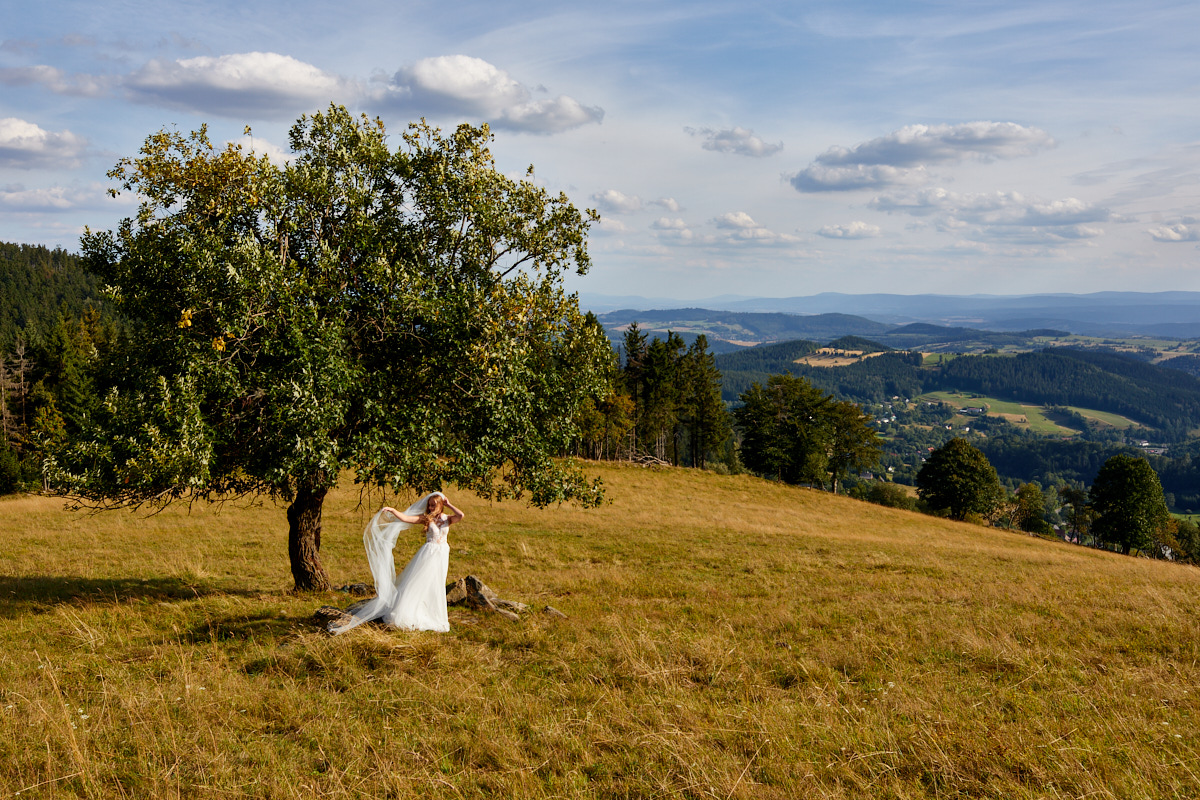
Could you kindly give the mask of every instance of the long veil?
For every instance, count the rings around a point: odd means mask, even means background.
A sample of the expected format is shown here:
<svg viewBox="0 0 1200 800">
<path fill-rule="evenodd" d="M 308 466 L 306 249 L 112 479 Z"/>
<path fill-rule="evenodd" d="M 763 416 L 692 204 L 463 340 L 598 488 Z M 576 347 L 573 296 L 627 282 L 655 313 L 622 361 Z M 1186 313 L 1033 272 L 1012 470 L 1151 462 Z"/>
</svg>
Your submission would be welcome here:
<svg viewBox="0 0 1200 800">
<path fill-rule="evenodd" d="M 369 621 L 382 617 L 395 601 L 396 579 L 393 549 L 400 533 L 417 525 L 394 520 L 385 523 L 382 519 L 385 513 L 382 509 L 371 518 L 364 530 L 363 539 L 376 590 L 376 597 L 350 613 L 353 620 L 341 626 L 328 628 L 332 634 L 340 634 Z M 446 497 L 440 492 L 435 491 L 424 496 L 409 506 L 404 513 L 408 516 L 417 516 L 426 513 L 429 497 L 436 495 Z"/>
</svg>

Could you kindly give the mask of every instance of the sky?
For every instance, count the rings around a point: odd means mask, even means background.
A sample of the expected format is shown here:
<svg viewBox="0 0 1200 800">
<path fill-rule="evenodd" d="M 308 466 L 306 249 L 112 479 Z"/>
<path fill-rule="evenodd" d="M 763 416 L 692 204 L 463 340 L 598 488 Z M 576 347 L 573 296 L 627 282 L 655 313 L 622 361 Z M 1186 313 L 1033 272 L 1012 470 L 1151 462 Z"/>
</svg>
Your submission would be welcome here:
<svg viewBox="0 0 1200 800">
<path fill-rule="evenodd" d="M 108 229 L 135 211 L 135 197 L 109 198 L 107 171 L 158 129 L 194 130 L 207 123 L 210 136 L 284 159 L 288 130 L 298 116 L 338 103 L 383 119 L 396 141 L 408 122 L 424 117 L 441 127 L 488 122 L 498 169 L 517 178 L 532 164 L 534 181 L 603 216 L 588 238 L 594 268 L 568 286 L 582 293 L 696 299 L 725 295 L 784 297 L 824 292 L 942 294 L 1200 290 L 1200 3 L 1085 0 L 892 2 L 542 2 L 412 2 L 396 0 L 213 2 L 57 2 L 13 4 L 0 23 L 0 240 L 76 249 L 83 228 Z"/>
</svg>

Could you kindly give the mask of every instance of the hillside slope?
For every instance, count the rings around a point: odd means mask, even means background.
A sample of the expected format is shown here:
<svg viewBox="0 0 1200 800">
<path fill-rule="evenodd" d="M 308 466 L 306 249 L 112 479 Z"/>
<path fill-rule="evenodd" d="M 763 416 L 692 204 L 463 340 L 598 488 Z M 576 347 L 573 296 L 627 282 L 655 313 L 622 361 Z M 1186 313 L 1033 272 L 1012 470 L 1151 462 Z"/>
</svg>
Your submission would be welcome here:
<svg viewBox="0 0 1200 800">
<path fill-rule="evenodd" d="M 0 353 L 7 353 L 19 336 L 28 341 L 48 334 L 56 325 L 62 312 L 76 317 L 89 305 L 103 310 L 105 304 L 100 295 L 97 280 L 84 270 L 78 256 L 59 249 L 0 242 Z"/>
<path fill-rule="evenodd" d="M 93 797 L 251 794 L 257 796 L 680 796 L 740 798 L 1187 796 L 1194 791 L 1200 719 L 1200 571 L 925 517 L 741 476 L 588 464 L 607 484 L 611 503 L 595 510 L 494 505 L 451 491 L 468 516 L 451 534 L 451 577 L 474 572 L 505 597 L 562 610 L 567 620 L 533 612 L 517 623 L 452 609 L 450 635 L 364 629 L 330 640 L 307 624 L 315 607 L 347 596 L 290 596 L 283 512 L 274 508 L 170 510 L 156 517 L 71 515 L 52 499 L 26 498 L 1 502 L 0 550 L 7 553 L 0 582 L 1 751 L 0 786 L 16 790 L 53 781 L 56 794 Z M 335 583 L 367 579 L 356 491 L 334 492 L 325 511 L 325 557 Z M 419 544 L 412 537 L 396 545 L 401 563 Z"/>
<path fill-rule="evenodd" d="M 764 383 L 770 375 L 787 371 L 802 376 L 824 390 L 858 402 L 878 402 L 893 396 L 910 397 L 929 391 L 966 391 L 1028 403 L 1082 407 L 1119 414 L 1162 431 L 1169 440 L 1183 439 L 1200 422 L 1200 378 L 1119 353 L 1061 347 L 1004 356 L 968 355 L 941 361 L 928 360 L 932 366 L 925 366 L 916 352 L 890 352 L 846 366 L 813 367 L 795 361 L 816 349 L 817 343 L 796 340 L 716 356 L 716 365 L 723 373 L 723 397 L 731 403 L 754 382 Z"/>
</svg>

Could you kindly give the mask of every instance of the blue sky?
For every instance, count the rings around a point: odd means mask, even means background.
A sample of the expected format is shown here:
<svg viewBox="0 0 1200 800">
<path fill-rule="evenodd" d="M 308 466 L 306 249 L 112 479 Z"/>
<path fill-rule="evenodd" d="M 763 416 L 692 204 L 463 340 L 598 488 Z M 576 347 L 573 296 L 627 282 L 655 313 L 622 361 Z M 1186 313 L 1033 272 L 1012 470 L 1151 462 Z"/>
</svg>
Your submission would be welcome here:
<svg viewBox="0 0 1200 800">
<path fill-rule="evenodd" d="M 157 129 L 208 127 L 218 141 L 235 140 L 251 124 L 256 149 L 275 153 L 295 117 L 334 101 L 382 117 L 394 133 L 421 115 L 445 127 L 464 120 L 493 126 L 498 166 L 515 176 L 533 163 L 537 181 L 604 216 L 590 239 L 595 268 L 570 286 L 583 292 L 697 299 L 722 294 L 789 296 L 831 291 L 965 294 L 1200 289 L 1200 65 L 1194 33 L 1200 29 L 1200 4 L 1180 2 L 663 2 L 655 3 L 469 2 L 49 2 L 10 9 L 0 30 L 0 240 L 76 247 L 82 227 L 108 228 L 133 211 L 130 198 L 107 199 L 105 171 Z"/>
</svg>

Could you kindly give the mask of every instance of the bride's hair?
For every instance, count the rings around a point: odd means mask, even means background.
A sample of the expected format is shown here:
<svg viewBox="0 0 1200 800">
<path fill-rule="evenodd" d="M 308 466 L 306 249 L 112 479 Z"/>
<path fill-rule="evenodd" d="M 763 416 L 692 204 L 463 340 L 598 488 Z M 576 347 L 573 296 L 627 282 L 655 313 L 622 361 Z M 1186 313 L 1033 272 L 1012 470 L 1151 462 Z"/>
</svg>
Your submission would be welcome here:
<svg viewBox="0 0 1200 800">
<path fill-rule="evenodd" d="M 435 494 L 430 496 L 427 502 L 425 512 L 419 515 L 420 524 L 427 527 L 438 519 L 442 512 L 445 502 L 445 497 Z"/>
</svg>

